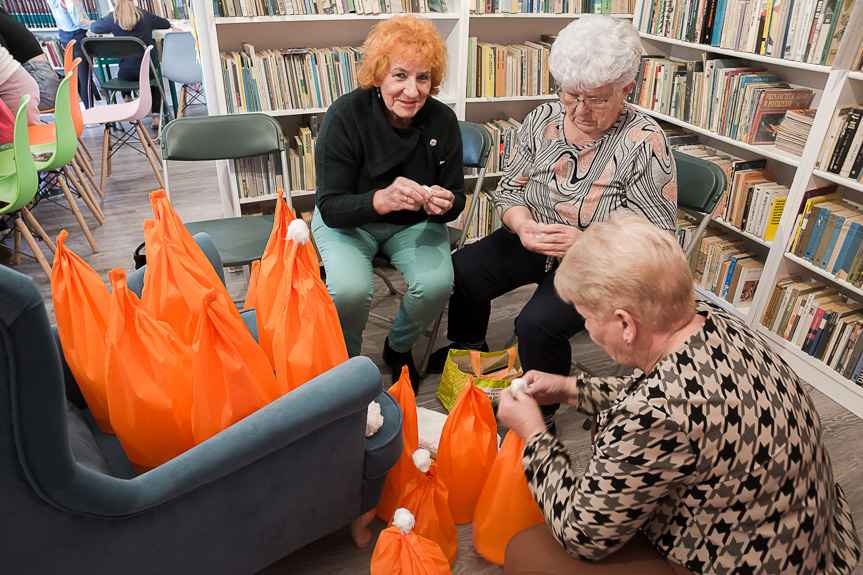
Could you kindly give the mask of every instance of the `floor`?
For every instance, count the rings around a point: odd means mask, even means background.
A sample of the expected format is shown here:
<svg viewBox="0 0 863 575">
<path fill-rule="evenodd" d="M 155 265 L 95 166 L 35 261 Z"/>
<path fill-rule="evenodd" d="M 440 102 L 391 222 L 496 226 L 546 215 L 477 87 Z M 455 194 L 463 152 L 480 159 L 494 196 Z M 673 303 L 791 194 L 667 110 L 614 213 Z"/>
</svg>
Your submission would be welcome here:
<svg viewBox="0 0 863 575">
<path fill-rule="evenodd" d="M 129 273 L 134 269 L 132 257 L 134 250 L 143 240 L 142 220 L 152 217 L 147 195 L 159 185 L 145 158 L 137 152 L 124 149 L 116 154 L 102 205 L 106 223 L 100 226 L 79 200 L 79 205 L 99 248 L 99 253 L 93 253 L 62 196 L 41 202 L 34 211 L 35 217 L 53 238 L 64 228 L 71 233 L 66 245 L 85 260 L 106 280 L 109 269 L 122 266 Z M 816 390 L 810 389 L 823 422 L 824 440 L 832 456 L 836 480 L 844 487 L 863 540 L 863 483 L 860 478 L 863 467 L 863 421 Z M 346 527 L 289 555 L 261 572 L 268 575 L 286 574 L 299 575 L 324 574 L 331 575 L 367 573 L 373 546 L 361 551 L 354 547 Z M 222 216 L 213 165 L 205 163 L 178 163 L 171 166 L 171 194 L 175 210 L 184 221 L 204 220 Z M 513 319 L 531 291 L 527 287 L 495 301 L 489 339 L 492 348 L 502 349 L 510 335 Z M 584 467 L 590 455 L 588 433 L 582 429 L 584 417 L 564 407 L 559 414 L 558 430 L 568 447 L 576 467 Z M 487 562 L 473 550 L 470 524 L 460 526 L 458 558 L 453 569 L 454 574 L 503 574 L 502 567 Z M 573 341 L 574 356 L 599 374 L 614 372 L 614 364 L 586 337 L 576 337 Z M 14 269 L 32 277 L 45 300 L 49 316 L 54 320 L 49 280 L 35 261 L 25 256 L 30 252 L 24 245 L 25 258 Z M 372 319 L 366 330 L 363 351 L 380 366 L 384 365 L 380 355 L 388 324 Z M 442 412 L 443 408 L 435 395 L 440 376 L 429 376 L 422 383 L 417 404 Z M 388 295 L 380 280 L 373 305 L 375 311 L 393 317 L 397 308 L 397 298 Z M 241 271 L 227 273 L 228 288 L 234 300 L 241 303 L 245 295 L 246 281 Z M 85 130 L 84 139 L 98 160 L 101 147 L 101 129 Z M 427 342 L 424 337 L 413 351 L 418 361 Z M 375 536 L 386 526 L 377 518 L 371 525 Z M 389 369 L 383 366 L 384 383 L 388 388 L 390 381 Z M 204 113 L 200 106 L 193 106 L 192 113 Z"/>
</svg>

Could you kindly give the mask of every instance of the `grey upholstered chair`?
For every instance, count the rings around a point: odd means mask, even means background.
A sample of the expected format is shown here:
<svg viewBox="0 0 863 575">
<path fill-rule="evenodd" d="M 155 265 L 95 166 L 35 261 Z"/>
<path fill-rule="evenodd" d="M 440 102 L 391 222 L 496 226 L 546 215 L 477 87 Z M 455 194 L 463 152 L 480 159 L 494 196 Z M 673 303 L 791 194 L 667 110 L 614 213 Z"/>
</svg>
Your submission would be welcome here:
<svg viewBox="0 0 863 575">
<path fill-rule="evenodd" d="M 0 521 L 3 572 L 51 574 L 152 573 L 254 573 L 296 549 L 365 515 L 377 505 L 386 474 L 402 452 L 401 412 L 392 398 L 382 393 L 381 375 L 370 359 L 359 357 L 345 362 L 272 403 L 178 457 L 143 475 L 135 476 L 116 438 L 99 433 L 87 409 L 73 406 L 64 393 L 64 367 L 41 298 L 31 279 L 0 265 L 0 421 Z M 367 404 L 373 400 L 381 402 L 386 424 L 373 438 L 364 438 Z M 76 383 L 66 381 L 66 388 L 75 391 Z"/>
</svg>

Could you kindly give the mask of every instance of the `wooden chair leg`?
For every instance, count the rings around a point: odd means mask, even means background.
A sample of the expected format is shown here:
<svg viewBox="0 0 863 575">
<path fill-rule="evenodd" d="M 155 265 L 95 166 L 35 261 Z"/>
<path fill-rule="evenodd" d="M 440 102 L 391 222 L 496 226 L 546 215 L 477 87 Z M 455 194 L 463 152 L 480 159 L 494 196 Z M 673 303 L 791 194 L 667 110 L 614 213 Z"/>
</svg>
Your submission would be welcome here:
<svg viewBox="0 0 863 575">
<path fill-rule="evenodd" d="M 48 262 L 31 233 L 24 223 L 19 214 L 15 217 L 16 228 L 20 234 L 24 236 L 25 240 L 28 244 L 50 281 L 51 278 L 51 267 Z"/>
<path fill-rule="evenodd" d="M 351 523 L 350 528 L 351 536 L 356 546 L 360 549 L 364 549 L 368 547 L 372 538 L 371 530 L 367 527 L 375 515 L 375 509 L 372 510 L 362 515 Z"/>
<path fill-rule="evenodd" d="M 58 180 L 70 206 L 90 245 L 94 253 L 98 253 L 99 251 L 90 231 L 76 203 L 73 195 L 65 181 L 65 177 L 61 175 L 58 175 Z"/>
<path fill-rule="evenodd" d="M 99 185 L 96 181 L 95 177 L 95 173 L 93 170 L 92 165 L 90 165 L 85 156 L 79 152 L 80 157 L 83 162 L 78 165 L 80 165 L 85 176 L 89 180 L 92 185 L 92 187 L 99 194 L 100 198 L 104 198 L 104 194 Z"/>
<path fill-rule="evenodd" d="M 76 190 L 95 217 L 101 226 L 104 224 L 104 215 L 96 202 L 95 198 L 74 159 L 64 167 L 64 172 L 68 180 L 71 181 Z"/>
<path fill-rule="evenodd" d="M 109 124 L 106 124 L 104 133 L 103 134 L 102 153 L 100 179 L 100 185 L 99 187 L 102 191 L 100 195 L 104 196 L 106 176 L 109 168 L 110 138 L 111 137 Z"/>
<path fill-rule="evenodd" d="M 94 160 L 93 156 L 86 144 L 83 140 L 79 138 L 78 140 L 79 142 L 79 147 L 82 148 L 91 162 Z"/>
<path fill-rule="evenodd" d="M 13 235 L 13 264 L 16 265 L 20 264 L 21 237 L 22 235 L 20 231 L 16 228 Z"/>
<path fill-rule="evenodd" d="M 187 87 L 184 83 L 181 88 L 180 97 L 180 103 L 181 109 L 180 116 L 185 118 L 187 107 Z"/>
<path fill-rule="evenodd" d="M 45 231 L 26 207 L 20 209 L 20 213 L 28 225 L 35 230 L 49 248 L 52 253 L 56 253 L 56 246 L 50 237 Z M 20 236 L 19 238 L 19 244 L 20 242 Z"/>
<path fill-rule="evenodd" d="M 162 190 L 165 186 L 157 160 L 158 156 L 158 150 L 147 132 L 139 120 L 135 124 L 138 135 L 151 166 Z"/>
<path fill-rule="evenodd" d="M 95 177 L 95 173 L 89 160 L 80 148 L 76 151 L 75 158 L 77 162 L 83 171 L 93 177 Z"/>
</svg>

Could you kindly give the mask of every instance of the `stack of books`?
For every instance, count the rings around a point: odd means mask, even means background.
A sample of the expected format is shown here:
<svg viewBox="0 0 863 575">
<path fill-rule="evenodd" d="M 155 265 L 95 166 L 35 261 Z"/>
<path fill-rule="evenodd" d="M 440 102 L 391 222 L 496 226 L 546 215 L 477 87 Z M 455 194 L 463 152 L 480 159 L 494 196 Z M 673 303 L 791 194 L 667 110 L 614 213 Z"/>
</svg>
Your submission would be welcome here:
<svg viewBox="0 0 863 575">
<path fill-rule="evenodd" d="M 700 245 L 693 251 L 691 264 L 694 269 L 693 277 L 696 284 L 739 308 L 745 308 L 752 300 L 763 271 L 763 264 L 756 253 L 748 250 L 745 242 L 724 233 L 715 234 L 709 229 L 707 235 L 700 239 Z M 678 225 L 678 237 L 683 248 L 688 247 L 682 243 L 691 240 L 695 223 L 687 220 L 679 220 Z"/>
<path fill-rule="evenodd" d="M 855 180 L 860 181 L 863 170 L 863 155 L 860 150 L 863 145 L 863 130 L 859 127 L 863 118 L 863 107 L 859 106 L 840 107 L 835 110 L 822 148 L 817 161 L 817 167 L 822 170 Z"/>
<path fill-rule="evenodd" d="M 553 94 L 557 87 L 547 65 L 551 46 L 556 36 L 543 34 L 538 42 L 528 41 L 521 44 L 506 46 L 494 43 L 480 42 L 473 36 L 468 37 L 466 98 L 520 97 Z"/>
<path fill-rule="evenodd" d="M 215 17 L 237 17 L 260 16 L 354 14 L 366 14 L 370 15 L 383 14 L 447 12 L 445 0 L 213 0 L 214 12 Z"/>
<path fill-rule="evenodd" d="M 816 64 L 831 65 L 847 26 L 854 0 L 658 0 L 643 3 L 641 12 L 635 15 L 635 23 L 641 32 L 733 50 Z"/>
<path fill-rule="evenodd" d="M 191 18 L 188 0 L 132 0 L 137 6 L 152 13 L 170 20 L 182 20 Z"/>
<path fill-rule="evenodd" d="M 863 368 L 863 312 L 863 306 L 838 293 L 836 289 L 815 281 L 802 281 L 796 274 L 778 277 L 761 318 L 761 324 L 805 353 L 823 363 L 846 378 L 861 384 L 861 372 Z"/>
<path fill-rule="evenodd" d="M 56 28 L 57 26 L 50 8 L 46 0 L 3 0 L 3 7 L 9 14 L 29 28 Z M 87 16 L 90 20 L 95 20 L 100 17 L 96 3 L 96 0 L 81 0 Z"/>
<path fill-rule="evenodd" d="M 632 14 L 635 4 L 634 0 L 468 0 L 469 11 L 474 14 L 529 13 L 556 14 L 587 14 L 591 13 L 614 14 Z"/>
<path fill-rule="evenodd" d="M 775 145 L 778 150 L 785 151 L 798 156 L 802 156 L 803 150 L 809 135 L 816 112 L 814 109 L 804 109 L 802 110 L 789 110 L 780 124 L 777 132 Z"/>
<path fill-rule="evenodd" d="M 493 184 L 485 184 L 478 198 L 474 198 L 474 193 L 467 196 L 465 208 L 458 218 L 450 223 L 452 227 L 463 230 L 467 224 L 467 215 L 473 201 L 479 201 L 478 205 L 474 212 L 466 238 L 467 242 L 475 241 L 489 235 L 502 226 L 493 202 L 495 188 Z"/>
<path fill-rule="evenodd" d="M 283 175 L 281 159 L 273 154 L 233 160 L 234 171 L 239 199 L 273 197 L 279 189 L 292 190 L 314 190 L 316 186 L 314 154 L 318 130 L 318 118 L 312 115 L 308 120 L 308 125 L 301 125 L 293 139 L 286 136 L 288 163 L 288 174 L 286 179 Z"/>
</svg>

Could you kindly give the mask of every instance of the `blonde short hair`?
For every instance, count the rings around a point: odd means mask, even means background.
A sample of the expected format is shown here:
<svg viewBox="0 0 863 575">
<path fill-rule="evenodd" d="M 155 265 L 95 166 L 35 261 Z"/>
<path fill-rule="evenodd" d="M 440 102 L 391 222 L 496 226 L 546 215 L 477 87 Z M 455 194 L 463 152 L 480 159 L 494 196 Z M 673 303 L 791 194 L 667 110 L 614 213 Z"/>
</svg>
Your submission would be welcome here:
<svg viewBox="0 0 863 575">
<path fill-rule="evenodd" d="M 628 210 L 617 210 L 607 221 L 590 225 L 568 252 L 556 273 L 555 288 L 563 300 L 587 309 L 603 320 L 610 319 L 616 309 L 624 309 L 654 330 L 663 331 L 695 314 L 695 294 L 690 268 L 682 250 L 668 231 L 660 229 L 643 217 Z"/>
<path fill-rule="evenodd" d="M 113 0 L 114 8 L 114 19 L 116 24 L 125 30 L 130 31 L 136 26 L 141 17 L 139 9 L 133 4 L 131 0 Z"/>
<path fill-rule="evenodd" d="M 419 62 L 430 65 L 431 71 L 431 95 L 439 93 L 440 85 L 447 71 L 447 44 L 430 20 L 409 15 L 389 18 L 380 22 L 373 27 L 362 48 L 363 54 L 357 73 L 358 84 L 363 88 L 369 88 L 377 84 L 384 78 L 390 67 L 391 60 L 399 58 L 414 62 Z"/>
</svg>

